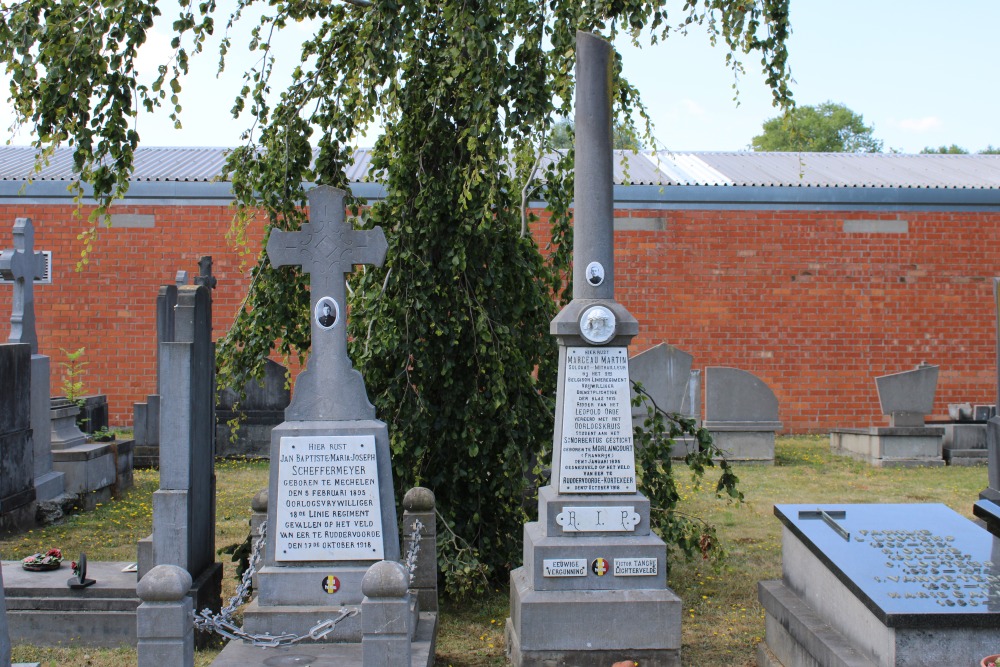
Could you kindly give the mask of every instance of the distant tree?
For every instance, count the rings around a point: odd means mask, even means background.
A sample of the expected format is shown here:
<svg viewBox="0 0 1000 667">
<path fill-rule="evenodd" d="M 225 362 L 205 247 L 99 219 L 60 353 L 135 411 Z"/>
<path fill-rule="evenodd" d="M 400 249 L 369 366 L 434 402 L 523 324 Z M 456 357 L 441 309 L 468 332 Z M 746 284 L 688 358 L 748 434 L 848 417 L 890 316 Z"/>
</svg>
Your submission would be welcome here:
<svg viewBox="0 0 1000 667">
<path fill-rule="evenodd" d="M 643 147 L 635 127 L 616 121 L 613 128 L 613 149 L 640 151 Z M 568 119 L 561 119 L 553 125 L 550 136 L 550 142 L 553 149 L 568 149 L 572 147 L 574 139 L 573 128 L 573 121 Z"/>
<path fill-rule="evenodd" d="M 994 147 L 991 145 L 987 145 L 987 147 L 977 152 L 979 154 L 1000 154 L 1000 147 Z"/>
<path fill-rule="evenodd" d="M 942 145 L 937 147 L 926 147 L 919 152 L 922 154 L 968 154 L 969 151 L 953 143 L 949 146 Z"/>
<path fill-rule="evenodd" d="M 751 144 L 753 150 L 763 152 L 787 151 L 792 152 L 834 152 L 873 153 L 882 151 L 883 142 L 873 137 L 873 128 L 864 124 L 863 117 L 841 104 L 829 101 L 815 106 L 809 105 L 794 108 L 782 115 L 765 121 L 762 134 L 753 137 Z"/>
</svg>

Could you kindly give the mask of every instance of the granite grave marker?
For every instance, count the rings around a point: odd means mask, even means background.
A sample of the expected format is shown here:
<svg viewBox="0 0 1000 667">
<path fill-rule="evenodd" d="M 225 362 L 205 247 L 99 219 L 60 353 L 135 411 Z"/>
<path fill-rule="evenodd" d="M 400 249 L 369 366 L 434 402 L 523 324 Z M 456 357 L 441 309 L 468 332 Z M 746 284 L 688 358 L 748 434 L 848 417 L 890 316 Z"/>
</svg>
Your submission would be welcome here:
<svg viewBox="0 0 1000 667">
<path fill-rule="evenodd" d="M 376 418 L 359 372 L 354 369 L 347 353 L 345 276 L 358 264 L 382 264 L 387 246 L 381 229 L 357 230 L 346 220 L 343 190 L 325 186 L 309 191 L 309 220 L 298 232 L 272 231 L 266 251 L 273 266 L 297 265 L 310 276 L 312 348 L 305 369 L 298 376 L 283 422 L 272 430 L 266 550 L 258 575 L 259 595 L 245 610 L 245 631 L 257 633 L 304 633 L 320 620 L 348 607 L 360 607 L 363 598 L 361 582 L 369 566 L 380 560 L 399 561 L 400 552 L 387 426 Z M 327 641 L 361 642 L 361 619 L 357 615 L 335 626 Z"/>
<path fill-rule="evenodd" d="M 666 585 L 666 546 L 649 528 L 649 501 L 637 491 L 632 432 L 627 345 L 638 332 L 638 323 L 614 297 L 611 113 L 612 45 L 593 34 L 577 32 L 576 158 L 574 224 L 575 235 L 573 299 L 550 325 L 559 345 L 559 376 L 553 445 L 553 483 L 539 490 L 539 520 L 524 525 L 524 565 L 511 573 L 511 614 L 506 626 L 508 656 L 515 667 L 540 667 L 552 664 L 601 667 L 626 657 L 649 667 L 680 665 L 680 601 Z"/>
<path fill-rule="evenodd" d="M 63 494 L 65 489 L 64 473 L 53 470 L 51 437 L 52 429 L 50 409 L 50 381 L 51 365 L 49 356 L 40 354 L 35 324 L 34 291 L 34 281 L 43 277 L 45 265 L 43 253 L 34 250 L 34 230 L 31 218 L 17 218 L 13 227 L 14 249 L 0 252 L 0 275 L 14 282 L 14 291 L 10 333 L 8 341 L 12 343 L 25 343 L 31 345 L 31 383 L 30 418 L 33 435 L 33 460 L 35 493 L 38 501 L 54 500 Z"/>
</svg>

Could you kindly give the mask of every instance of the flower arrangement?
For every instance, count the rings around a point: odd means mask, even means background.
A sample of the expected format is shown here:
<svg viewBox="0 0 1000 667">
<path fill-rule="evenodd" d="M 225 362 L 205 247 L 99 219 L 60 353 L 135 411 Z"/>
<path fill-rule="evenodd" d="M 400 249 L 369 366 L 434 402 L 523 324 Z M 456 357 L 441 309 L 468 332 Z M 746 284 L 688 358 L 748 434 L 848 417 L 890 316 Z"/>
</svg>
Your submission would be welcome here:
<svg viewBox="0 0 1000 667">
<path fill-rule="evenodd" d="M 981 663 L 983 667 L 1000 667 L 1000 655 L 991 655 L 983 659 Z"/>
<path fill-rule="evenodd" d="M 61 550 L 57 548 L 53 548 L 44 553 L 37 553 L 22 559 L 22 566 L 25 570 L 34 571 L 45 571 L 54 570 L 59 568 L 63 559 Z"/>
</svg>

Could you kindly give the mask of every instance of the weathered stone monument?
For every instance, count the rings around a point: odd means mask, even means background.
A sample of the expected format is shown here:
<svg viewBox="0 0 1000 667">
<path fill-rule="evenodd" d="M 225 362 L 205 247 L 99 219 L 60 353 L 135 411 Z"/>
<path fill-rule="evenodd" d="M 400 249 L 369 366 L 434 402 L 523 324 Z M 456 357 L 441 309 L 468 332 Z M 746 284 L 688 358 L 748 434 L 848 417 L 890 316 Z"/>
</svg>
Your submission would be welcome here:
<svg viewBox="0 0 1000 667">
<path fill-rule="evenodd" d="M 863 460 L 877 467 L 943 466 L 942 449 L 943 428 L 925 425 L 925 416 L 932 412 L 939 368 L 931 365 L 922 364 L 915 369 L 875 378 L 881 409 L 890 420 L 890 426 L 855 429 L 843 428 L 831 431 L 831 449 L 835 453 Z"/>
<path fill-rule="evenodd" d="M 760 379 L 751 373 L 740 369 L 723 367 L 707 367 L 705 374 L 706 397 L 705 402 L 705 428 L 711 432 L 714 442 L 730 462 L 773 464 L 775 453 L 775 433 L 783 427 L 779 419 L 779 404 L 772 390 Z"/>
<path fill-rule="evenodd" d="M 539 520 L 524 526 L 524 565 L 511 573 L 511 614 L 506 627 L 508 655 L 515 666 L 573 665 L 577 667 L 603 667 L 627 658 L 649 667 L 680 664 L 680 600 L 666 585 L 666 545 L 650 529 L 648 499 L 637 493 L 631 419 L 627 345 L 638 332 L 638 323 L 614 298 L 611 112 L 612 46 L 596 35 L 577 33 L 576 152 L 574 223 L 574 298 L 552 322 L 551 329 L 559 344 L 559 374 L 552 467 L 553 484 L 539 490 Z"/>
<path fill-rule="evenodd" d="M 34 525 L 36 502 L 34 485 L 33 442 L 29 416 L 30 407 L 31 355 L 30 344 L 0 344 L 0 386 L 3 390 L 0 394 L 0 533 L 27 529 Z"/>
<path fill-rule="evenodd" d="M 159 353 L 162 377 L 160 428 L 160 487 L 153 495 L 153 535 L 139 545 L 139 579 L 156 565 L 174 565 L 187 570 L 193 581 L 190 594 L 197 610 L 208 608 L 217 611 L 221 605 L 222 564 L 215 561 L 215 426 L 214 409 L 215 383 L 215 347 L 212 341 L 211 290 L 206 285 L 182 286 L 178 291 L 174 319 L 176 341 L 161 343 Z"/>
<path fill-rule="evenodd" d="M 133 429 L 135 437 L 135 455 L 137 467 L 157 467 L 159 459 L 161 405 L 164 377 L 162 344 L 177 341 L 175 312 L 178 304 L 178 290 L 187 285 L 188 276 L 187 271 L 179 270 L 176 275 L 174 284 L 161 285 L 156 299 L 157 355 L 157 384 L 156 393 L 147 396 L 146 402 L 133 404 Z M 194 285 L 203 285 L 211 291 L 217 286 L 217 279 L 212 274 L 212 256 L 202 256 L 199 261 L 199 275 L 194 280 Z"/>
<path fill-rule="evenodd" d="M 5 597 L 3 585 L 3 580 L 2 565 L 0 565 L 0 667 L 6 667 L 11 664 L 11 644 L 6 615 L 6 610 Z"/>
<path fill-rule="evenodd" d="M 701 371 L 693 368 L 693 356 L 678 348 L 665 343 L 661 343 L 634 356 L 629 359 L 629 376 L 633 385 L 640 384 L 647 396 L 662 412 L 680 414 L 700 424 L 701 410 Z M 632 416 L 633 428 L 642 426 L 649 414 L 646 403 L 632 406 Z M 681 459 L 695 443 L 691 437 L 681 437 L 670 456 Z M 634 399 L 636 393 L 634 387 L 630 395 Z"/>
<path fill-rule="evenodd" d="M 256 574 L 258 597 L 244 609 L 244 633 L 288 638 L 309 635 L 323 640 L 322 644 L 296 644 L 293 653 L 341 657 L 328 664 L 357 664 L 374 617 L 393 627 L 394 641 L 365 645 L 365 655 L 385 650 L 395 656 L 399 639 L 414 643 L 414 664 L 432 663 L 435 615 L 419 613 L 415 596 L 406 595 L 402 608 L 396 585 L 380 586 L 365 574 L 379 561 L 400 561 L 400 547 L 387 426 L 376 418 L 359 372 L 354 369 L 347 353 L 345 276 L 358 264 L 382 264 L 388 244 L 380 228 L 356 231 L 345 218 L 344 191 L 324 185 L 309 191 L 309 222 L 296 232 L 272 231 L 266 248 L 273 267 L 295 265 L 310 276 L 312 345 L 306 368 L 298 377 L 283 422 L 272 430 L 264 562 Z M 216 666 L 242 665 L 249 646 L 230 643 L 216 661 Z M 381 599 L 368 613 L 366 596 Z M 274 659 L 292 659 L 275 649 Z"/>
<path fill-rule="evenodd" d="M 220 388 L 216 410 L 217 419 L 216 430 L 216 454 L 220 457 L 244 456 L 253 457 L 267 457 L 270 453 L 270 431 L 284 420 L 284 411 L 290 403 L 290 391 L 286 384 L 286 368 L 269 358 L 265 363 L 264 376 L 260 383 L 250 379 L 243 388 L 244 397 L 240 399 L 238 393 L 231 388 Z M 239 424 L 234 440 L 229 421 L 239 419 Z"/>
<path fill-rule="evenodd" d="M 0 273 L 5 279 L 14 281 L 13 310 L 11 320 L 11 329 L 8 341 L 12 343 L 25 343 L 31 346 L 31 382 L 30 419 L 33 436 L 33 451 L 34 485 L 37 500 L 41 502 L 53 500 L 64 494 L 64 473 L 53 470 L 51 439 L 50 390 L 50 358 L 40 354 L 35 326 L 34 281 L 43 277 L 44 269 L 44 258 L 42 253 L 34 250 L 34 229 L 30 218 L 17 218 L 13 229 L 14 249 L 0 252 Z"/>
</svg>

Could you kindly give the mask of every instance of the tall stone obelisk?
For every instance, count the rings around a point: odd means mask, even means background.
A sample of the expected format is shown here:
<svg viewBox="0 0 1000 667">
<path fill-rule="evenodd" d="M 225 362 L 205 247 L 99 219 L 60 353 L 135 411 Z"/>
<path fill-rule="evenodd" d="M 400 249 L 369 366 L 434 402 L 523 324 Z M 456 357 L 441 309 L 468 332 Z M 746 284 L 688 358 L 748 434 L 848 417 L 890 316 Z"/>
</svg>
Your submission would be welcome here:
<svg viewBox="0 0 1000 667">
<path fill-rule="evenodd" d="M 508 655 L 515 667 L 602 667 L 631 658 L 646 667 L 680 666 L 680 599 L 666 586 L 666 546 L 650 529 L 648 499 L 637 493 L 631 419 L 627 345 L 638 332 L 638 323 L 614 297 L 612 105 L 612 46 L 594 34 L 577 33 L 576 141 L 573 299 L 554 319 L 550 328 L 559 345 L 559 374 L 553 449 L 552 484 L 539 490 L 539 521 L 526 524 L 524 532 L 524 565 L 511 573 L 511 616 L 507 622 Z"/>
</svg>

